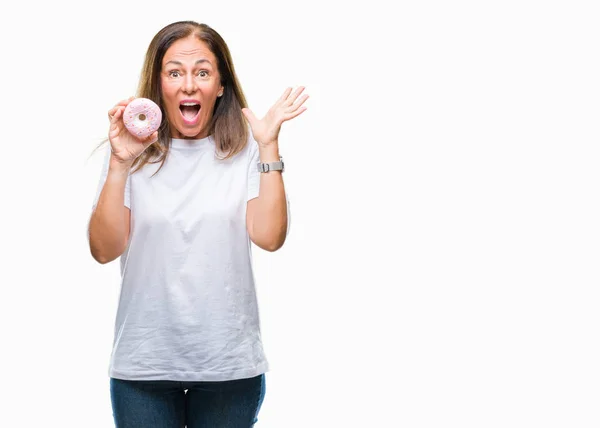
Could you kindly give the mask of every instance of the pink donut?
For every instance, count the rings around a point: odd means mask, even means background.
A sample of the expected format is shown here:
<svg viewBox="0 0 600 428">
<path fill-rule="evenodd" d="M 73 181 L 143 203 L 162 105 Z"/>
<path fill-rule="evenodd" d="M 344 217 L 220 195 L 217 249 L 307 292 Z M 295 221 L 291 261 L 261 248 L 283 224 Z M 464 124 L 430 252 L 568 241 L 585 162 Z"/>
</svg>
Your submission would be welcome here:
<svg viewBox="0 0 600 428">
<path fill-rule="evenodd" d="M 159 106 L 149 99 L 145 98 L 137 98 L 130 102 L 126 107 L 123 114 L 123 120 L 126 128 L 131 134 L 139 138 L 146 138 L 157 130 L 161 124 L 162 114 Z"/>
</svg>

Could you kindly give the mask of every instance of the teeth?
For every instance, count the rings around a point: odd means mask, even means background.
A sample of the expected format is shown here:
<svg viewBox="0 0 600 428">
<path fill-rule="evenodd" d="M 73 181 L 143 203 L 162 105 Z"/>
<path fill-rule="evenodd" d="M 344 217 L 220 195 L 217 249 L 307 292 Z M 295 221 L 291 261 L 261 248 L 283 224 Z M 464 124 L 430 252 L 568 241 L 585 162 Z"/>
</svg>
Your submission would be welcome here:
<svg viewBox="0 0 600 428">
<path fill-rule="evenodd" d="M 200 104 L 197 103 L 189 102 L 187 103 L 183 103 L 180 105 L 185 106 L 196 106 Z"/>
</svg>

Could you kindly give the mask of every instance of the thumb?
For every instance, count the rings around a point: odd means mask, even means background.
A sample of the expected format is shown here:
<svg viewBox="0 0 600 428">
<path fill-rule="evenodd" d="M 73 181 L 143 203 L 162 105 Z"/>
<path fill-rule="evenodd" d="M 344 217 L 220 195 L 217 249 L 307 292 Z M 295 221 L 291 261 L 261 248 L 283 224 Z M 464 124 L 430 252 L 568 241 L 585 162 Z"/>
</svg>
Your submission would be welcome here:
<svg viewBox="0 0 600 428">
<path fill-rule="evenodd" d="M 154 143 L 158 140 L 158 131 L 155 131 L 154 133 L 149 136 L 143 141 L 143 146 L 145 150 L 148 146 L 149 146 Z"/>
<path fill-rule="evenodd" d="M 253 113 L 249 108 L 243 108 L 242 111 L 244 115 L 247 119 L 249 121 L 250 125 L 254 125 L 253 124 L 257 119 L 255 115 Z"/>
</svg>

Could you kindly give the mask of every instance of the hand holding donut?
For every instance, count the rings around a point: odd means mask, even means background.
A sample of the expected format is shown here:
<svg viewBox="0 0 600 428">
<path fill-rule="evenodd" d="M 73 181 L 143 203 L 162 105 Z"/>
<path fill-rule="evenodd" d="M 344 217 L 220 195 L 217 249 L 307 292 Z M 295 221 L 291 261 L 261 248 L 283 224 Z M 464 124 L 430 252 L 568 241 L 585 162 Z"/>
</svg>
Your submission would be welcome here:
<svg viewBox="0 0 600 428">
<path fill-rule="evenodd" d="M 112 156 L 121 162 L 126 163 L 132 162 L 140 155 L 153 143 L 158 140 L 158 134 L 157 130 L 160 124 L 162 117 L 160 110 L 152 101 L 142 98 L 135 99 L 132 97 L 128 99 L 121 101 L 107 113 L 110 120 L 109 138 L 112 151 Z"/>
</svg>

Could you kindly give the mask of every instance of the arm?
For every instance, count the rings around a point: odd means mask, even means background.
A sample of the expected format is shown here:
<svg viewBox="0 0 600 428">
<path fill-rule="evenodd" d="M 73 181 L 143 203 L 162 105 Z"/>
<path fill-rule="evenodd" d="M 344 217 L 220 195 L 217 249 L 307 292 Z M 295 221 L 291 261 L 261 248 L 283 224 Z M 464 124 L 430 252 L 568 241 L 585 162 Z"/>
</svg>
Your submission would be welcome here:
<svg viewBox="0 0 600 428">
<path fill-rule="evenodd" d="M 257 199 L 256 196 L 256 180 L 249 177 L 249 183 L 253 190 L 248 201 L 246 219 L 248 232 L 251 239 L 257 246 L 269 251 L 277 251 L 284 243 L 289 225 L 289 213 L 281 171 L 271 171 L 267 173 L 260 173 L 260 184 Z M 258 144 L 258 152 L 261 162 L 279 161 L 278 136 L 282 123 L 296 117 L 305 111 L 307 107 L 301 107 L 309 95 L 303 95 L 296 104 L 296 100 L 305 88 L 300 86 L 292 95 L 292 88 L 287 88 L 277 102 L 271 107 L 263 119 L 258 120 L 252 111 L 246 107 L 241 110 L 249 123 L 252 131 L 253 137 Z M 256 163 L 249 166 L 256 169 Z"/>
<path fill-rule="evenodd" d="M 260 173 L 260 186 L 259 197 L 250 200 L 247 204 L 247 213 L 246 217 L 248 233 L 253 243 L 267 251 L 275 251 L 282 247 L 286 239 L 288 223 L 287 205 L 283 179 L 281 171 L 271 171 L 267 173 Z M 276 142 L 267 147 L 259 149 L 260 161 L 265 162 L 279 161 L 278 146 Z M 256 168 L 256 164 L 254 163 L 249 167 Z"/>
<path fill-rule="evenodd" d="M 124 252 L 129 238 L 130 220 L 130 210 L 125 204 L 125 188 L 131 164 L 117 161 L 111 157 L 108 172 L 96 206 L 91 216 L 89 226 L 89 242 L 91 254 L 95 260 L 102 264 L 113 261 Z"/>
<path fill-rule="evenodd" d="M 123 121 L 124 110 L 133 99 L 133 97 L 123 100 L 109 110 L 108 115 L 110 121 L 109 140 L 93 209 L 88 228 L 88 236 L 91 254 L 95 260 L 102 264 L 110 262 L 123 254 L 129 240 L 131 215 L 130 206 L 130 181 L 129 174 L 135 159 L 152 144 L 158 140 L 158 131 L 144 138 L 139 139 L 131 134 L 126 128 Z"/>
</svg>

